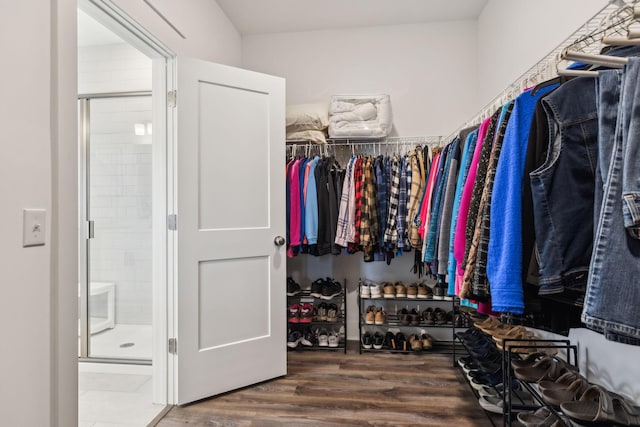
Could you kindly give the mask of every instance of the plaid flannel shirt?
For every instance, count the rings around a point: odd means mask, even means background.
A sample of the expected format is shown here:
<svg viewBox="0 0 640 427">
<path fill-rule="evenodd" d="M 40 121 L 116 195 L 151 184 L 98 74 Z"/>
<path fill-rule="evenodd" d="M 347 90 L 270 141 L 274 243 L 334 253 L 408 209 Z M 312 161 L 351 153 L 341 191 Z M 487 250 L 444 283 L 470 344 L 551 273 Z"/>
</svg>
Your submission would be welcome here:
<svg viewBox="0 0 640 427">
<path fill-rule="evenodd" d="M 384 242 L 388 251 L 393 251 L 397 244 L 398 238 L 397 219 L 399 203 L 400 171 L 400 163 L 398 157 L 394 157 L 392 161 L 391 171 L 391 175 L 389 205 L 387 224 L 384 237 Z"/>
</svg>

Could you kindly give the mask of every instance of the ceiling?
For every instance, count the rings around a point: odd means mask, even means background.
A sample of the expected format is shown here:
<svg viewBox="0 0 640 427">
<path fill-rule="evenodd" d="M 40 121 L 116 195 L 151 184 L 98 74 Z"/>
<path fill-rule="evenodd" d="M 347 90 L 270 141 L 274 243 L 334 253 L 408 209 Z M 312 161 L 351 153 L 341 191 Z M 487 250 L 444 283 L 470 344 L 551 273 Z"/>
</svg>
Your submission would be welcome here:
<svg viewBox="0 0 640 427">
<path fill-rule="evenodd" d="M 395 25 L 438 21 L 461 20 L 476 20 L 489 0 L 305 0 L 216 0 L 220 6 L 242 35 L 316 30 L 386 25 Z"/>
</svg>

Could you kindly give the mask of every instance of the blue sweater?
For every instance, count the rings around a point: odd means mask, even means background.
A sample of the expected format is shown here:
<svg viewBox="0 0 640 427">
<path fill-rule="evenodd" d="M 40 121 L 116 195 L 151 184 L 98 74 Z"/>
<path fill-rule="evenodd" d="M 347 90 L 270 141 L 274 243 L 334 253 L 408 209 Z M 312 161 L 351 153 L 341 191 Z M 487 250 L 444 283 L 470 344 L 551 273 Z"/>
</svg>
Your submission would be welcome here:
<svg viewBox="0 0 640 427">
<path fill-rule="evenodd" d="M 531 91 L 526 91 L 517 97 L 506 131 L 497 167 L 493 189 L 491 205 L 491 222 L 487 266 L 487 273 L 491 289 L 492 309 L 497 312 L 510 312 L 516 314 L 522 314 L 524 310 L 522 272 L 522 202 L 524 166 L 528 143 L 528 139 L 536 101 L 558 85 L 550 85 L 539 90 L 533 95 Z"/>
</svg>

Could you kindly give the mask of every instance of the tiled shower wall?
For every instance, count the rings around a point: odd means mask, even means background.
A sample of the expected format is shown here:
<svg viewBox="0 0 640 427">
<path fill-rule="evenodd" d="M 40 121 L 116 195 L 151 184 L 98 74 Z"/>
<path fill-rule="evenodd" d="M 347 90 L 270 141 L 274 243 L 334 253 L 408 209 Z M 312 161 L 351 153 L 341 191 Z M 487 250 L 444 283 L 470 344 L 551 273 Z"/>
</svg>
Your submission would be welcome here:
<svg viewBox="0 0 640 427">
<path fill-rule="evenodd" d="M 90 243 L 91 268 L 90 275 L 92 282 L 111 282 L 116 284 L 115 318 L 118 324 L 150 324 L 152 308 L 151 217 L 152 196 L 151 135 L 137 136 L 134 132 L 134 123 L 146 124 L 151 122 L 151 97 L 91 99 L 90 108 L 91 121 L 90 170 L 91 219 L 95 221 L 95 237 Z M 151 90 L 151 60 L 126 44 L 83 47 L 79 49 L 78 64 L 79 93 L 104 93 Z M 103 317 L 106 310 L 104 298 L 93 298 L 89 309 L 95 316 Z"/>
</svg>

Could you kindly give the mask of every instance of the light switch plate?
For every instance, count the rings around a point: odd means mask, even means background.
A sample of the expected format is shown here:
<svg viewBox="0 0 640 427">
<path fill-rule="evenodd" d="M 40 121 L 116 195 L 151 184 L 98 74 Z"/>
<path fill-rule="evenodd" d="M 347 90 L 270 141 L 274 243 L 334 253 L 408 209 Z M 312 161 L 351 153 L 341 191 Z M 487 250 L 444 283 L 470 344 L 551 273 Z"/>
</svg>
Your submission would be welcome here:
<svg viewBox="0 0 640 427">
<path fill-rule="evenodd" d="M 40 246 L 45 244 L 46 228 L 46 210 L 42 209 L 23 209 L 23 247 Z"/>
</svg>

